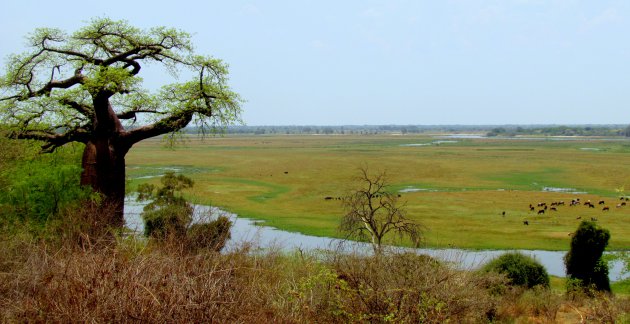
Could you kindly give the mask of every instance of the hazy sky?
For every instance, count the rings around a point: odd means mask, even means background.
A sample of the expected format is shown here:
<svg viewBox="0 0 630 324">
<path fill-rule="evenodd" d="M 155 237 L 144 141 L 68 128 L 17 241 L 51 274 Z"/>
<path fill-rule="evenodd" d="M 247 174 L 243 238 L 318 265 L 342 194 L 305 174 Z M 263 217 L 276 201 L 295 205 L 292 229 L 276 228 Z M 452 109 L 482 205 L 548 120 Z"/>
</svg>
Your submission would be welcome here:
<svg viewBox="0 0 630 324">
<path fill-rule="evenodd" d="M 198 53 L 219 57 L 230 64 L 231 86 L 246 99 L 243 117 L 247 125 L 438 124 L 597 124 L 630 122 L 630 1 L 518 0 L 478 1 L 473 0 L 397 1 L 154 1 L 114 0 L 48 1 L 19 0 L 4 2 L 0 13 L 0 57 L 24 51 L 24 36 L 37 27 L 56 27 L 72 32 L 96 16 L 124 19 L 141 28 L 163 25 L 192 32 Z M 168 75 L 154 74 L 150 82 L 171 82 Z"/>
</svg>

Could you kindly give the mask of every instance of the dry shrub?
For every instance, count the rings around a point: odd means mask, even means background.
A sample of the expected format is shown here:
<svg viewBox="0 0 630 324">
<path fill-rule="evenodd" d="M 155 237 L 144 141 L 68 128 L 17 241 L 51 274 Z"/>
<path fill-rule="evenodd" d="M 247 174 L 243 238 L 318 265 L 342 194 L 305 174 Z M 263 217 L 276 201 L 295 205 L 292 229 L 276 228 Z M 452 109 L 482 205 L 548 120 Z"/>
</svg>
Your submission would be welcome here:
<svg viewBox="0 0 630 324">
<path fill-rule="evenodd" d="M 500 300 L 496 320 L 502 322 L 553 323 L 577 323 L 581 322 L 594 323 L 628 323 L 628 312 L 630 312 L 630 300 L 626 297 L 616 297 L 609 293 L 595 292 L 578 294 L 574 293 L 565 295 L 540 287 L 528 290 L 516 287 L 505 291 Z"/>
<path fill-rule="evenodd" d="M 272 307 L 267 287 L 271 286 L 266 273 L 273 270 L 273 265 L 245 255 L 222 255 L 211 253 L 192 256 L 165 253 L 159 250 L 135 254 L 126 253 L 118 248 L 78 250 L 61 250 L 52 255 L 43 249 L 32 248 L 28 261 L 16 268 L 0 285 L 2 321 L 45 321 L 62 322 L 79 321 L 116 322 L 134 320 L 146 322 L 223 322 L 227 321 L 256 322 L 278 319 Z"/>
<path fill-rule="evenodd" d="M 527 318 L 532 321 L 546 323 L 550 323 L 555 322 L 559 311 L 564 301 L 563 297 L 549 289 L 541 286 L 537 286 L 531 289 L 527 289 L 522 287 L 511 287 L 502 294 L 498 308 L 497 319 L 508 320 L 518 318 Z"/>
<path fill-rule="evenodd" d="M 298 305 L 313 318 L 323 322 L 422 322 L 426 323 L 463 322 L 485 322 L 493 317 L 496 301 L 485 288 L 494 280 L 505 280 L 497 276 L 481 275 L 471 272 L 453 270 L 430 257 L 408 253 L 388 253 L 374 256 L 348 255 L 335 255 L 330 265 L 333 268 L 322 268 L 313 276 L 305 277 L 294 293 Z"/>
<path fill-rule="evenodd" d="M 617 297 L 607 292 L 591 292 L 590 294 L 579 297 L 572 296 L 574 307 L 580 310 L 581 314 L 586 322 L 601 323 L 615 323 L 619 322 L 623 323 L 627 323 L 628 314 L 630 311 L 630 300 L 626 297 Z M 620 319 L 625 317 L 626 321 L 620 321 Z"/>
<path fill-rule="evenodd" d="M 115 206 L 104 202 L 87 200 L 80 204 L 82 208 L 67 208 L 61 211 L 58 220 L 53 223 L 47 225 L 48 233 L 46 236 L 48 243 L 56 243 L 54 245 L 68 247 L 79 246 L 85 248 L 103 246 L 110 246 L 115 240 L 120 229 L 114 229 L 109 225 L 113 223 L 106 215 L 114 215 Z"/>
<path fill-rule="evenodd" d="M 23 230 L 4 231 L 0 233 L 0 322 L 47 321 L 60 322 L 81 321 L 114 322 L 135 320 L 146 322 L 226 322 L 261 322 L 282 320 L 283 312 L 277 312 L 272 305 L 281 288 L 284 261 L 275 252 L 257 256 L 246 249 L 223 255 L 200 246 L 198 254 L 183 250 L 181 245 L 147 244 L 147 241 L 124 236 L 120 231 L 112 231 L 106 226 L 107 220 L 99 219 L 103 206 L 89 205 L 82 209 L 65 211 L 60 221 L 49 225 L 43 235 L 34 236 L 25 224 Z"/>
</svg>

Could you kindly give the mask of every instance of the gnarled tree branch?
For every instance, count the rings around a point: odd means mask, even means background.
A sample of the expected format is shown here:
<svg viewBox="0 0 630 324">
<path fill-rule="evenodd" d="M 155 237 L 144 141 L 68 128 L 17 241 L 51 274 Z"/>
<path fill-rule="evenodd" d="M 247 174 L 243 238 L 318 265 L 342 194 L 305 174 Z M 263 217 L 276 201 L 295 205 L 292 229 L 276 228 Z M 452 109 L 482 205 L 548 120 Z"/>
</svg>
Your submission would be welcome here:
<svg viewBox="0 0 630 324">
<path fill-rule="evenodd" d="M 185 110 L 179 112 L 164 118 L 150 125 L 145 126 L 129 131 L 123 133 L 120 138 L 125 143 L 130 146 L 142 140 L 149 138 L 176 131 L 186 126 L 192 119 L 194 112 Z"/>
</svg>

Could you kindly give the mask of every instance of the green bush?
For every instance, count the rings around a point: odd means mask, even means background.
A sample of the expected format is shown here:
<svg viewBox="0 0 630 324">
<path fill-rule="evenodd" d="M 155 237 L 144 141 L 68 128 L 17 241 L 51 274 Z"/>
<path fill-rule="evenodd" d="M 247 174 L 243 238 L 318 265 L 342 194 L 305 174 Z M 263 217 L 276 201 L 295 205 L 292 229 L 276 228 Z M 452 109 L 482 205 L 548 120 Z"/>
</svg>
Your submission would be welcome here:
<svg viewBox="0 0 630 324">
<path fill-rule="evenodd" d="M 192 252 L 202 249 L 207 249 L 215 251 L 220 251 L 230 237 L 231 223 L 227 217 L 221 216 L 216 220 L 202 223 L 193 223 L 194 208 L 182 197 L 181 190 L 193 187 L 193 181 L 185 176 L 167 172 L 161 179 L 162 187 L 157 187 L 151 184 L 143 184 L 139 186 L 138 201 L 152 200 L 144 208 L 142 215 L 145 225 L 145 236 L 165 242 L 175 243 Z"/>
<path fill-rule="evenodd" d="M 522 286 L 529 288 L 539 285 L 545 287 L 549 287 L 549 277 L 545 268 L 537 260 L 518 252 L 504 254 L 486 264 L 481 270 L 485 272 L 495 272 L 506 275 L 509 280 L 511 285 Z"/>
<path fill-rule="evenodd" d="M 142 215 L 145 225 L 144 235 L 160 240 L 171 238 L 178 240 L 184 239 L 188 228 L 192 220 L 193 208 L 181 195 L 182 189 L 193 187 L 193 180 L 182 175 L 176 175 L 171 172 L 167 172 L 161 179 L 162 187 L 157 187 L 151 184 L 143 184 L 138 187 L 138 200 L 141 201 L 151 200 L 144 208 Z"/>
<path fill-rule="evenodd" d="M 209 249 L 217 252 L 223 249 L 227 241 L 231 237 L 230 232 L 232 224 L 228 217 L 220 216 L 219 218 L 208 223 L 197 223 L 191 225 L 186 234 L 189 248 L 196 250 L 199 249 Z"/>
<path fill-rule="evenodd" d="M 602 256 L 610 238 L 610 234 L 608 230 L 600 228 L 593 222 L 587 221 L 583 221 L 578 227 L 571 240 L 571 248 L 564 258 L 567 276 L 572 279 L 584 288 L 592 288 L 603 291 L 610 291 L 610 284 L 608 276 L 608 267 L 606 262 L 602 260 Z M 569 288 L 574 290 L 574 287 Z"/>
<path fill-rule="evenodd" d="M 187 228 L 192 220 L 192 207 L 188 205 L 167 205 L 154 210 L 145 210 L 142 215 L 145 223 L 144 234 L 145 236 L 161 240 L 169 238 L 180 239 L 185 237 Z"/>
<path fill-rule="evenodd" d="M 60 147 L 53 154 L 39 154 L 39 148 L 36 142 L 17 142 L 2 138 L 0 142 L 0 149 L 8 149 L 7 156 L 0 158 L 0 209 L 4 221 L 14 221 L 20 223 L 28 223 L 37 227 L 42 227 L 51 221 L 58 220 L 61 211 L 68 208 L 75 208 L 83 201 L 95 199 L 91 189 L 80 185 L 81 165 L 81 157 L 80 150 L 75 146 Z"/>
</svg>

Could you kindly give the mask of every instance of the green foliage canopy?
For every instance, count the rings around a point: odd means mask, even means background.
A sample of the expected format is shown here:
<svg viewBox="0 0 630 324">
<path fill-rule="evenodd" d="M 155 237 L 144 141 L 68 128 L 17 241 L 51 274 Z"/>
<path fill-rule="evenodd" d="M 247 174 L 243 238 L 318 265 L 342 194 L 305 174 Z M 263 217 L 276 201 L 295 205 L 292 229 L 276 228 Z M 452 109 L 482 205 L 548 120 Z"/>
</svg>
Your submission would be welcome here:
<svg viewBox="0 0 630 324">
<path fill-rule="evenodd" d="M 0 141 L 0 148 L 5 153 L 0 160 L 1 167 L 0 172 L 0 203 L 4 220 L 11 221 L 27 222 L 33 225 L 44 225 L 49 221 L 57 219 L 61 211 L 88 199 L 96 199 L 89 188 L 80 186 L 79 181 L 81 170 L 78 162 L 80 158 L 80 151 L 72 147 L 64 148 L 47 155 L 38 154 L 36 146 L 38 143 L 17 142 L 1 136 Z"/>
<path fill-rule="evenodd" d="M 35 139 L 45 141 L 44 149 L 49 150 L 73 141 L 88 142 L 93 135 L 108 128 L 111 132 L 118 119 L 127 121 L 130 126 L 137 122 L 153 124 L 118 132 L 118 139 L 129 146 L 142 139 L 179 130 L 192 121 L 203 129 L 216 130 L 234 121 L 240 121 L 242 99 L 227 86 L 228 65 L 218 59 L 195 54 L 189 33 L 160 26 L 143 31 L 126 23 L 106 18 L 94 18 L 84 27 L 71 34 L 55 28 L 38 28 L 26 39 L 31 51 L 10 56 L 0 79 L 0 120 L 10 128 L 13 137 Z M 153 92 L 143 88 L 143 80 L 139 75 L 142 67 L 149 64 L 163 68 L 175 78 L 184 72 L 189 81 L 164 85 L 159 91 Z M 108 116 L 110 109 L 114 111 L 115 118 Z"/>
<path fill-rule="evenodd" d="M 183 175 L 176 175 L 172 172 L 167 172 L 161 179 L 161 188 L 151 184 L 141 184 L 138 189 L 138 201 L 150 201 L 144 208 L 142 215 L 145 222 L 145 236 L 164 241 L 175 239 L 189 250 L 194 251 L 205 249 L 220 251 L 230 237 L 232 223 L 226 216 L 221 216 L 214 220 L 205 219 L 203 223 L 193 221 L 194 208 L 182 195 L 182 190 L 190 188 L 194 185 L 193 180 Z"/>
<path fill-rule="evenodd" d="M 185 235 L 188 224 L 192 221 L 193 207 L 180 195 L 183 189 L 192 187 L 194 183 L 191 179 L 181 175 L 176 175 L 172 172 L 167 172 L 161 179 L 162 186 L 160 187 L 150 184 L 141 184 L 138 189 L 138 201 L 144 201 L 151 200 L 144 208 L 142 215 L 145 222 L 145 235 L 151 237 L 162 239 L 168 238 L 171 235 L 182 237 Z"/>
<path fill-rule="evenodd" d="M 549 287 L 549 276 L 544 266 L 534 259 L 521 253 L 515 252 L 511 253 L 506 253 L 491 261 L 482 268 L 482 271 L 487 272 L 496 272 L 506 275 L 512 285 L 523 286 L 530 288 L 539 285 L 545 287 Z"/>
<path fill-rule="evenodd" d="M 570 250 L 565 256 L 564 260 L 567 274 L 569 278 L 579 280 L 584 287 L 593 287 L 598 290 L 610 291 L 610 285 L 608 275 L 608 268 L 607 263 L 602 260 L 602 256 L 610 238 L 610 232 L 606 229 L 601 228 L 593 222 L 587 221 L 582 221 L 578 227 L 572 238 Z"/>
</svg>

